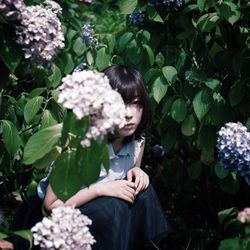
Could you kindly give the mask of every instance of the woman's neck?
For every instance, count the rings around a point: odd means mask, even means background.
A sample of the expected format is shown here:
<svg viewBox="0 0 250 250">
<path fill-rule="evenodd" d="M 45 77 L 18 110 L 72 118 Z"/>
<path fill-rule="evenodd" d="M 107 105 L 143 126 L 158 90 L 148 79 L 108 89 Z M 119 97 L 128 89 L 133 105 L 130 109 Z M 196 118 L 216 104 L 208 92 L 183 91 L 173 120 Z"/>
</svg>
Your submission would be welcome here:
<svg viewBox="0 0 250 250">
<path fill-rule="evenodd" d="M 121 149 L 123 145 L 124 139 L 123 137 L 119 137 L 119 138 L 114 139 L 111 144 L 112 144 L 113 149 L 115 154 L 117 154 Z"/>
</svg>

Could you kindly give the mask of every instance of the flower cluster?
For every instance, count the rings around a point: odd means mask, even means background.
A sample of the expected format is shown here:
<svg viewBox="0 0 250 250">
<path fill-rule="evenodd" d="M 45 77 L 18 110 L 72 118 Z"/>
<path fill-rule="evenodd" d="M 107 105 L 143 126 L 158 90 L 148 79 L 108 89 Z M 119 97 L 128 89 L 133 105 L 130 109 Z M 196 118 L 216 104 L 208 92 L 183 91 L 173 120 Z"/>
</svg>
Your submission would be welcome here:
<svg viewBox="0 0 250 250">
<path fill-rule="evenodd" d="M 139 12 L 135 12 L 130 15 L 129 16 L 129 24 L 132 26 L 143 26 L 143 25 L 145 21 L 145 17 L 146 19 L 145 13 L 144 13 L 140 11 Z"/>
<path fill-rule="evenodd" d="M 62 79 L 63 84 L 59 88 L 60 93 L 59 94 L 58 102 L 63 104 L 64 108 L 71 109 L 78 119 L 81 119 L 86 116 L 89 116 L 91 121 L 91 125 L 85 137 L 80 144 L 84 147 L 90 145 L 90 139 L 98 140 L 102 140 L 107 133 L 112 133 L 116 127 L 123 127 L 125 124 L 125 105 L 121 96 L 119 93 L 111 88 L 108 78 L 102 73 L 89 70 L 82 70 L 84 71 L 74 72 L 70 75 L 68 75 Z"/>
<path fill-rule="evenodd" d="M 74 249 L 89 250 L 91 249 L 91 245 L 95 243 L 94 237 L 90 233 L 88 226 L 92 224 L 92 221 L 85 215 L 81 214 L 80 210 L 74 208 L 69 206 L 66 207 L 62 206 L 53 209 L 50 217 L 44 217 L 42 221 L 36 224 L 31 230 L 33 234 L 34 241 L 34 245 L 40 245 L 41 249 L 45 249 L 50 250 L 54 249 L 69 250 Z"/>
<path fill-rule="evenodd" d="M 21 13 L 25 7 L 23 0 L 0 0 L 0 12 L 1 12 L 5 15 L 7 19 L 12 20 L 20 20 L 21 18 Z"/>
<path fill-rule="evenodd" d="M 64 46 L 64 38 L 63 34 L 61 30 L 61 24 L 55 13 L 51 9 L 47 9 L 40 5 L 35 6 L 29 6 L 24 9 L 21 14 L 21 24 L 16 33 L 17 33 L 17 43 L 21 44 L 25 53 L 25 58 L 29 58 L 39 63 L 42 63 L 51 61 L 58 51 L 58 49 L 62 49 Z M 59 10 L 56 3 L 53 8 L 57 8 L 57 14 Z M 50 4 L 53 1 L 49 0 Z"/>
<path fill-rule="evenodd" d="M 82 29 L 82 33 L 81 35 L 83 43 L 88 47 L 97 48 L 98 46 L 98 41 L 96 37 L 95 39 L 95 34 L 92 26 L 88 23 L 87 23 L 83 25 Z"/>
<path fill-rule="evenodd" d="M 92 0 L 80 0 L 80 2 L 90 4 L 88 3 L 92 3 Z"/>
<path fill-rule="evenodd" d="M 57 16 L 62 14 L 62 10 L 61 6 L 57 3 L 51 0 L 45 0 L 43 4 L 46 9 L 50 9 L 51 11 L 57 15 Z"/>
<path fill-rule="evenodd" d="M 250 134 L 247 130 L 247 128 L 243 126 L 240 122 L 236 123 L 231 122 L 227 123 L 222 127 L 218 133 L 217 146 L 218 150 L 218 154 L 219 160 L 222 165 L 223 166 L 231 171 L 235 171 L 243 177 L 244 177 L 249 186 L 250 184 Z"/>
<path fill-rule="evenodd" d="M 245 208 L 244 210 L 238 213 L 237 219 L 242 223 L 250 223 L 250 208 Z"/>
<path fill-rule="evenodd" d="M 151 6 L 155 7 L 161 4 L 163 4 L 167 7 L 176 6 L 178 7 L 182 5 L 183 1 L 184 0 L 148 0 L 148 4 Z"/>
</svg>

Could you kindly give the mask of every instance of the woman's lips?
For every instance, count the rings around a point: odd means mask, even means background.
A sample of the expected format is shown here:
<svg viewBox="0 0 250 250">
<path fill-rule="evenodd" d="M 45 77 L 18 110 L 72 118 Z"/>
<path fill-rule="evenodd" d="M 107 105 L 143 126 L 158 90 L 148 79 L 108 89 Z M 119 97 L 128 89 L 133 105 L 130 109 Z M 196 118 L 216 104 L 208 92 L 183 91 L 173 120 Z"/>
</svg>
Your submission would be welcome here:
<svg viewBox="0 0 250 250">
<path fill-rule="evenodd" d="M 125 125 L 124 128 L 126 129 L 130 129 L 134 127 L 134 124 L 133 123 L 129 123 Z"/>
</svg>

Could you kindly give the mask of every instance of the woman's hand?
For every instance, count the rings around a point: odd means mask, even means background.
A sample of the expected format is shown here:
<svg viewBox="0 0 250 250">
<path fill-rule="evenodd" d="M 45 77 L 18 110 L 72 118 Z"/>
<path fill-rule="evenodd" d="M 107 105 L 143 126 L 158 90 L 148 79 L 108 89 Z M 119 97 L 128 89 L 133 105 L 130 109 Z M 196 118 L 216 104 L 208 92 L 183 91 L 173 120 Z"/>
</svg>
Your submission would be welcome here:
<svg viewBox="0 0 250 250">
<path fill-rule="evenodd" d="M 131 182 L 133 177 L 135 177 L 135 184 L 136 190 L 135 195 L 136 195 L 141 191 L 145 189 L 149 186 L 149 176 L 139 167 L 135 167 L 131 169 L 127 172 L 127 180 Z"/>
<path fill-rule="evenodd" d="M 109 196 L 118 198 L 122 199 L 131 203 L 133 203 L 135 198 L 135 183 L 125 180 L 115 180 L 117 181 L 112 181 L 100 183 L 97 183 L 96 186 L 98 186 L 98 196 Z"/>
</svg>

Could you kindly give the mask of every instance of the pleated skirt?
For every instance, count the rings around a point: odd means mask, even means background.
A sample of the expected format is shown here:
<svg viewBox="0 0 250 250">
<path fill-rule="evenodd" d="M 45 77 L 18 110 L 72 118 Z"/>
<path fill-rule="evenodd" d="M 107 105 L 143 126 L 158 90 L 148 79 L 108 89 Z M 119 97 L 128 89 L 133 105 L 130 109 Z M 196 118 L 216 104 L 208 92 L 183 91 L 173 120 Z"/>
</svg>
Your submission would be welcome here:
<svg viewBox="0 0 250 250">
<path fill-rule="evenodd" d="M 152 185 L 151 185 L 146 189 L 138 194 L 133 204 L 131 204 L 121 199 L 110 197 L 100 197 L 86 204 L 79 208 L 83 214 L 87 215 L 92 220 L 92 224 L 89 229 L 97 242 L 92 246 L 92 250 L 139 250 L 148 246 L 153 243 L 156 243 L 165 238 L 171 230 L 157 196 Z"/>
</svg>

